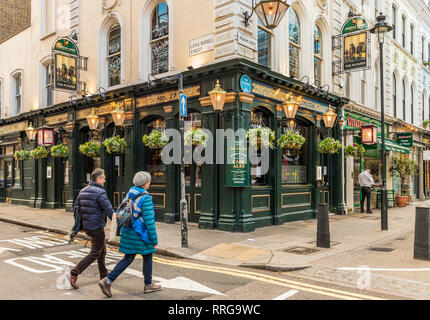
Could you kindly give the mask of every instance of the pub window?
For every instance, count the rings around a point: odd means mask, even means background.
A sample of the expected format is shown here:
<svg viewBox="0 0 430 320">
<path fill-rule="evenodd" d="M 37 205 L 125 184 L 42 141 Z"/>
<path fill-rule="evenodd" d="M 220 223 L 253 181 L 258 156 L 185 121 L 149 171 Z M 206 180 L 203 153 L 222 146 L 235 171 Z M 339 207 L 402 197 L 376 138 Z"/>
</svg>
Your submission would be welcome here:
<svg viewBox="0 0 430 320">
<path fill-rule="evenodd" d="M 53 76 L 53 67 L 52 62 L 44 67 L 45 69 L 45 82 L 46 102 L 46 106 L 50 106 L 53 105 L 53 87 L 54 83 Z"/>
<path fill-rule="evenodd" d="M 160 2 L 156 7 L 153 14 L 152 18 L 151 33 L 151 41 L 150 41 L 152 61 L 152 73 L 153 75 L 165 73 L 169 71 L 169 18 L 168 7 L 166 3 Z"/>
<path fill-rule="evenodd" d="M 15 97 L 14 96 L 15 109 L 15 115 L 17 115 L 21 114 L 22 110 L 22 77 L 20 73 L 19 73 L 14 76 L 14 85 L 15 93 L 14 91 Z"/>
<path fill-rule="evenodd" d="M 21 167 L 20 165 L 21 161 L 14 158 L 14 186 L 20 186 L 21 184 Z"/>
<path fill-rule="evenodd" d="M 415 36 L 414 27 L 412 24 L 410 27 L 410 37 L 411 35 L 410 44 L 410 51 L 413 56 L 414 54 L 414 38 Z"/>
<path fill-rule="evenodd" d="M 301 43 L 301 28 L 299 20 L 297 15 L 294 9 L 290 9 L 289 12 L 289 62 L 290 76 L 297 78 L 299 78 L 300 57 Z"/>
<path fill-rule="evenodd" d="M 285 185 L 290 184 L 299 185 L 303 185 L 308 183 L 308 147 L 309 131 L 309 127 L 305 125 L 297 118 L 295 131 L 301 132 L 299 133 L 307 139 L 301 150 L 299 154 L 288 154 L 282 156 L 282 184 Z M 282 128 L 284 132 L 289 129 L 286 121 Z"/>
<path fill-rule="evenodd" d="M 392 84 L 392 88 L 393 96 L 392 100 L 393 106 L 393 116 L 396 117 L 397 117 L 397 78 L 395 74 L 393 72 Z"/>
<path fill-rule="evenodd" d="M 108 71 L 108 86 L 113 86 L 121 84 L 121 28 L 119 24 L 115 24 L 117 25 L 112 26 L 109 32 L 108 41 L 108 49 L 107 47 L 108 53 L 107 57 Z"/>
<path fill-rule="evenodd" d="M 396 32 L 397 28 L 396 30 L 397 24 L 397 8 L 394 6 L 392 6 L 392 16 L 393 32 L 393 38 L 396 39 Z"/>
<path fill-rule="evenodd" d="M 402 47 L 405 48 L 406 46 L 406 17 L 404 16 L 402 16 Z"/>
<path fill-rule="evenodd" d="M 321 36 L 321 32 L 318 26 L 314 25 L 314 39 L 313 37 L 314 45 L 314 80 L 321 84 L 322 78 L 322 60 L 323 62 L 322 53 L 322 46 L 321 48 L 322 41 Z"/>
<path fill-rule="evenodd" d="M 162 163 L 161 154 L 160 150 L 153 150 L 148 148 L 145 150 L 146 158 L 146 163 L 147 171 L 151 174 L 152 178 L 152 185 L 163 185 L 167 184 L 167 166 Z M 145 134 L 150 134 L 153 130 L 157 130 L 163 132 L 166 127 L 164 119 L 158 119 L 151 122 L 146 125 L 146 130 Z"/>
<path fill-rule="evenodd" d="M 185 131 L 193 129 L 201 129 L 202 127 L 202 117 L 200 113 L 196 112 L 192 112 L 185 118 L 184 129 Z M 189 187 L 191 186 L 191 174 L 192 166 L 190 165 L 186 165 L 185 168 L 185 178 L 186 186 Z M 195 169 L 196 170 L 195 175 L 195 186 L 197 187 L 201 187 L 201 166 L 196 166 Z M 191 151 L 192 152 L 189 148 L 185 148 L 186 153 Z"/>
<path fill-rule="evenodd" d="M 251 182 L 252 186 L 264 186 L 268 185 L 268 173 L 264 174 L 263 171 L 263 167 L 261 163 L 251 163 Z M 269 119 L 267 115 L 262 111 L 258 109 L 253 109 L 251 115 L 251 128 L 265 127 L 269 127 Z M 261 158 L 261 152 L 257 150 L 257 156 Z"/>
<path fill-rule="evenodd" d="M 403 120 L 406 121 L 406 86 L 405 79 L 403 79 L 402 84 L 402 99 L 403 115 Z"/>
<path fill-rule="evenodd" d="M 270 57 L 271 51 L 270 53 L 271 37 L 271 32 L 263 26 L 262 27 L 262 23 L 260 19 L 258 19 L 259 23 L 258 28 L 258 63 L 264 66 L 269 67 L 270 67 Z"/>
</svg>

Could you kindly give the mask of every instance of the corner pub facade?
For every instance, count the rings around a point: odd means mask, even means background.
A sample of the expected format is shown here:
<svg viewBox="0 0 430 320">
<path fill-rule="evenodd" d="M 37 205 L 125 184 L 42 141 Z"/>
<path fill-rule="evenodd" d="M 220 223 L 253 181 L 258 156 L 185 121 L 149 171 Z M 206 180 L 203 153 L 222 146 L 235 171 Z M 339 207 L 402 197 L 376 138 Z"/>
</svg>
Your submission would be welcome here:
<svg viewBox="0 0 430 320">
<path fill-rule="evenodd" d="M 90 174 L 95 167 L 105 168 L 107 181 L 105 187 L 113 206 L 117 208 L 131 186 L 134 174 L 144 169 L 153 175 L 150 192 L 153 197 L 157 221 L 168 223 L 179 222 L 180 183 L 180 165 L 163 165 L 159 156 L 143 145 L 142 137 L 154 129 L 179 128 L 179 104 L 178 85 L 161 82 L 162 77 L 182 73 L 184 78 L 184 92 L 188 98 L 188 116 L 186 126 L 207 129 L 213 132 L 217 129 L 249 129 L 261 123 L 275 131 L 278 139 L 288 125 L 282 105 L 289 93 L 304 97 L 296 117 L 296 127 L 307 139 L 298 158 L 285 158 L 279 148 L 270 151 L 270 169 L 266 175 L 258 174 L 258 169 L 248 164 L 249 187 L 230 187 L 231 173 L 227 165 L 186 165 L 186 196 L 189 212 L 189 221 L 204 229 L 216 229 L 233 232 L 250 232 L 258 228 L 299 220 L 315 219 L 319 203 L 328 203 L 332 213 L 345 213 L 342 197 L 342 154 L 325 156 L 317 152 L 317 146 L 328 134 L 341 141 L 340 121 L 329 131 L 325 130 L 322 116 L 332 106 L 339 119 L 343 119 L 342 108 L 348 100 L 300 81 L 300 75 L 312 74 L 316 69 L 305 61 L 314 61 L 311 37 L 314 28 L 301 20 L 305 10 L 310 17 L 321 9 L 302 6 L 299 1 L 292 4 L 274 39 L 287 35 L 291 22 L 298 33 L 294 39 L 302 44 L 301 50 L 282 51 L 269 67 L 260 62 L 260 51 L 244 47 L 233 34 L 240 32 L 259 40 L 255 14 L 247 28 L 243 24 L 242 9 L 250 11 L 251 7 L 240 1 L 202 0 L 197 3 L 191 0 L 137 1 L 142 10 L 133 10 L 132 2 L 111 1 L 108 8 L 95 2 L 73 0 L 74 17 L 80 15 L 70 24 L 79 36 L 78 44 L 82 55 L 88 56 L 88 72 L 81 72 L 80 80 L 87 82 L 88 93 L 106 88 L 104 94 L 89 94 L 71 99 L 61 93 L 48 105 L 37 104 L 30 98 L 32 91 L 25 89 L 29 81 L 36 82 L 39 73 L 34 66 L 22 66 L 23 96 L 23 112 L 12 113 L 0 120 L 0 201 L 44 209 L 63 208 L 71 213 L 79 191 L 88 184 Z M 6 60 L 11 66 L 5 74 L 15 75 L 20 63 L 30 61 L 21 55 L 24 49 L 16 50 L 17 43 L 28 43 L 35 48 L 44 47 L 32 53 L 42 63 L 51 56 L 51 48 L 56 39 L 73 31 L 48 33 L 39 38 L 37 29 L 41 18 L 39 7 L 32 9 L 32 26 L 0 45 L 0 57 L 14 49 L 16 56 Z M 17 150 L 33 150 L 36 142 L 28 140 L 25 130 L 32 124 L 37 129 L 46 126 L 54 130 L 54 145 L 65 144 L 69 149 L 68 159 L 47 158 L 18 161 L 13 156 Z M 89 128 L 86 117 L 93 111 L 100 117 L 98 132 L 102 141 L 118 133 L 124 137 L 128 145 L 124 154 L 119 156 L 108 155 L 103 146 L 100 158 L 87 158 L 79 152 L 79 146 L 90 140 L 94 133 Z M 325 60 L 320 60 L 320 84 L 330 83 L 329 29 L 320 19 Z M 166 57 L 166 65 L 151 79 L 151 63 L 158 63 L 154 57 L 140 61 L 152 48 L 145 43 L 168 43 L 167 50 L 156 58 L 160 60 Z M 215 112 L 208 96 L 218 80 L 228 96 L 221 116 Z M 191 54 L 188 41 L 211 33 L 215 34 L 213 48 L 200 54 Z M 168 21 L 168 30 L 161 39 L 150 40 L 150 21 Z M 109 61 L 119 56 L 118 84 L 110 85 L 109 74 L 101 61 Z M 116 129 L 111 114 L 119 103 L 127 115 L 122 129 Z M 107 37 L 114 34 L 119 51 L 110 56 L 99 47 L 108 47 Z M 240 80 L 245 75 L 252 80 L 252 92 L 242 92 Z M 136 32 L 131 36 L 130 29 L 137 30 L 144 43 L 138 43 Z M 130 54 L 132 49 L 143 48 L 145 54 Z M 200 13 L 197 17 L 192 10 L 182 10 L 191 6 Z M 7 84 L 1 80 L 4 65 L 0 66 L 0 85 Z M 99 41 L 91 34 L 99 29 Z M 289 72 L 283 67 L 285 59 Z M 275 48 L 274 40 L 269 51 Z M 295 77 L 286 76 L 295 73 Z"/>
<path fill-rule="evenodd" d="M 227 165 L 209 164 L 186 166 L 186 195 L 189 211 L 189 221 L 196 223 L 202 228 L 249 232 L 261 227 L 282 224 L 289 221 L 315 218 L 319 203 L 328 203 L 332 212 L 343 213 L 340 169 L 341 165 L 341 155 L 324 156 L 318 153 L 317 146 L 327 133 L 320 128 L 324 125 L 321 118 L 331 104 L 340 115 L 342 107 L 348 101 L 324 92 L 316 94 L 299 81 L 283 76 L 245 59 L 235 59 L 184 72 L 184 92 L 188 97 L 188 122 L 213 132 L 217 129 L 250 129 L 256 117 L 280 136 L 286 127 L 286 120 L 279 96 L 291 92 L 304 98 L 296 117 L 297 129 L 308 139 L 297 161 L 283 156 L 279 148 L 270 151 L 270 168 L 268 173 L 261 177 L 252 176 L 249 167 L 250 187 L 232 188 L 225 186 L 228 176 Z M 87 185 L 90 174 L 95 167 L 105 168 L 107 180 L 105 187 L 115 208 L 119 205 L 131 186 L 134 173 L 143 170 L 149 171 L 153 176 L 150 192 L 153 197 L 157 221 L 172 223 L 179 220 L 180 180 L 180 165 L 163 165 L 160 158 L 142 143 L 142 136 L 149 133 L 155 128 L 179 128 L 179 104 L 177 84 L 170 85 L 157 81 L 155 87 L 148 87 L 147 83 L 108 92 L 104 99 L 99 96 L 61 104 L 45 109 L 24 114 L 14 118 L 1 120 L 0 129 L 4 179 L 0 191 L 0 201 L 40 208 L 64 208 L 70 212 L 80 189 Z M 101 119 L 99 126 L 103 140 L 113 135 L 114 127 L 111 113 L 119 103 L 124 107 L 126 118 L 123 131 L 128 147 L 123 155 L 111 156 L 102 149 L 100 158 L 91 159 L 79 153 L 79 146 L 89 140 L 91 135 L 86 118 L 93 109 Z M 69 157 L 63 160 L 50 157 L 45 159 L 18 161 L 13 158 L 14 150 L 35 148 L 34 142 L 28 141 L 25 130 L 31 122 L 36 129 L 47 125 L 54 129 L 55 145 L 63 143 L 69 147 Z M 218 122 L 208 96 L 218 79 L 227 94 L 223 115 Z M 251 77 L 253 90 L 251 95 L 240 91 L 240 79 L 244 74 Z M 317 181 L 317 166 L 324 166 L 323 180 Z M 337 125 L 332 131 L 332 136 L 340 140 L 340 129 Z"/>
</svg>

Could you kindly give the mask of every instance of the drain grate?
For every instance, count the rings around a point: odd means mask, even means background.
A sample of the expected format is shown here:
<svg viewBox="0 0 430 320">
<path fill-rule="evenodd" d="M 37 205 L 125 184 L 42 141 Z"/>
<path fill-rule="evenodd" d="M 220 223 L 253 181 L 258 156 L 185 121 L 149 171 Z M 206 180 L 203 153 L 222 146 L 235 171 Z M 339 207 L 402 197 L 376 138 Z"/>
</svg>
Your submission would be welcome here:
<svg viewBox="0 0 430 320">
<path fill-rule="evenodd" d="M 385 247 L 373 247 L 371 248 L 367 248 L 371 251 L 382 252 L 391 252 L 395 250 L 396 249 Z"/>
<path fill-rule="evenodd" d="M 283 250 L 283 252 L 296 254 L 303 255 L 309 255 L 321 251 L 318 249 L 309 248 L 303 247 L 294 247 L 289 249 Z"/>
</svg>

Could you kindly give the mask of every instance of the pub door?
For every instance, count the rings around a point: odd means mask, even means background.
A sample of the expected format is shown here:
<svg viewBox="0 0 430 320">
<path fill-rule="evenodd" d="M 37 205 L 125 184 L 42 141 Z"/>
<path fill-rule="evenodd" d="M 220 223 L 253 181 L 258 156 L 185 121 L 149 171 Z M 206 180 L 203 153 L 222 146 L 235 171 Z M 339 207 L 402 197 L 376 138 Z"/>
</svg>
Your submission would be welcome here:
<svg viewBox="0 0 430 320">
<path fill-rule="evenodd" d="M 201 176 L 202 168 L 200 165 L 192 164 L 185 166 L 185 176 L 186 194 L 186 198 L 188 205 L 188 218 L 189 222 L 199 223 L 198 222 L 200 218 L 201 210 L 202 184 L 202 180 Z"/>
</svg>

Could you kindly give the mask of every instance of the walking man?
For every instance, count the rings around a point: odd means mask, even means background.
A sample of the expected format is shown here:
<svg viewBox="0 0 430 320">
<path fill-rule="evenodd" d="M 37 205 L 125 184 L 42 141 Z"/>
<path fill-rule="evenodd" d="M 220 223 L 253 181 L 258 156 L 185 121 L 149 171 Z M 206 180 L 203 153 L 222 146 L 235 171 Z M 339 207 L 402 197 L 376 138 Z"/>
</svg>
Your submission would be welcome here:
<svg viewBox="0 0 430 320">
<path fill-rule="evenodd" d="M 91 240 L 91 252 L 71 271 L 70 278 L 71 286 L 75 289 L 79 289 L 77 282 L 77 277 L 97 259 L 100 276 L 100 279 L 104 279 L 108 273 L 105 264 L 106 249 L 105 240 L 105 234 L 104 230 L 107 221 L 107 217 L 112 220 L 114 210 L 103 187 L 106 180 L 104 170 L 102 169 L 95 169 L 91 175 L 91 181 L 89 185 L 80 191 L 76 201 L 80 207 L 82 218 L 82 228 Z"/>
<path fill-rule="evenodd" d="M 358 178 L 359 183 L 361 187 L 362 194 L 361 207 L 361 213 L 364 213 L 364 204 L 366 197 L 367 199 L 367 212 L 368 214 L 372 214 L 370 200 L 371 202 L 371 189 L 372 185 L 376 185 L 375 184 L 374 180 L 371 174 L 371 169 L 367 169 L 361 173 Z"/>
</svg>

